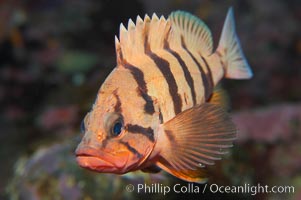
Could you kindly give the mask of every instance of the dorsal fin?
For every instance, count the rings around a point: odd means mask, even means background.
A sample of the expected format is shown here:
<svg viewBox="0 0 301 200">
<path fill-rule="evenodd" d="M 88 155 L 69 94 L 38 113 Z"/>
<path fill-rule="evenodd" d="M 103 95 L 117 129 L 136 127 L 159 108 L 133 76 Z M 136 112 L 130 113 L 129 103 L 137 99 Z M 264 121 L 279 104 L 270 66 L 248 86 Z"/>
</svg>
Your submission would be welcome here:
<svg viewBox="0 0 301 200">
<path fill-rule="evenodd" d="M 160 18 L 154 13 L 151 18 L 146 14 L 143 20 L 138 16 L 136 20 L 136 25 L 130 18 L 127 28 L 122 24 L 120 26 L 120 33 L 119 40 L 115 36 L 115 41 L 117 56 L 117 62 L 136 60 L 139 56 L 147 54 L 149 50 L 153 52 L 159 51 L 167 48 L 165 42 L 175 49 L 183 47 L 181 42 L 185 42 L 186 48 L 200 53 L 206 56 L 212 54 L 212 38 L 211 33 L 206 25 L 197 17 L 183 11 L 177 11 L 171 13 L 168 19 L 165 19 L 162 15 Z"/>
<path fill-rule="evenodd" d="M 131 19 L 129 20 L 127 30 L 122 23 L 120 26 L 120 33 L 119 40 L 115 36 L 115 44 L 117 55 L 117 62 L 119 63 L 125 60 L 129 62 L 134 59 L 146 53 L 146 48 L 150 48 L 151 51 L 155 51 L 158 50 L 163 49 L 164 44 L 164 40 L 168 38 L 170 28 L 170 24 L 168 19 L 167 21 L 162 15 L 159 19 L 156 14 L 153 14 L 151 18 L 146 14 L 143 20 L 138 15 L 136 22 L 136 26 Z"/>
<path fill-rule="evenodd" d="M 211 55 L 213 50 L 213 44 L 211 32 L 204 22 L 195 16 L 183 11 L 175 11 L 170 14 L 169 18 L 171 22 L 173 31 L 174 31 L 176 35 L 179 34 L 177 35 L 183 36 L 184 41 L 188 49 L 194 50 L 206 56 Z"/>
</svg>

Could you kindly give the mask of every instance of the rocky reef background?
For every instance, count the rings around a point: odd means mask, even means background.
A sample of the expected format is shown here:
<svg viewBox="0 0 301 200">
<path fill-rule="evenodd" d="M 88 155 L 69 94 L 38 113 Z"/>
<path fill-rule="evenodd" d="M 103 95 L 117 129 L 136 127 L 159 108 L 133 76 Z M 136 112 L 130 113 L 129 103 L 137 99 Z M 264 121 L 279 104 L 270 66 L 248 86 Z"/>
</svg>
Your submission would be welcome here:
<svg viewBox="0 0 301 200">
<path fill-rule="evenodd" d="M 159 15 L 167 16 L 171 11 L 179 9 L 188 11 L 202 18 L 212 31 L 215 45 L 217 45 L 227 10 L 230 5 L 234 7 L 237 30 L 245 54 L 254 72 L 254 78 L 246 81 L 224 80 L 223 84 L 231 99 L 232 115 L 239 131 L 236 143 L 230 155 L 210 170 L 211 177 L 209 183 L 224 185 L 258 185 L 281 186 L 290 185 L 295 187 L 294 193 L 270 194 L 257 194 L 255 198 L 276 198 L 301 199 L 301 29 L 301 3 L 297 0 L 253 0 L 239 1 L 229 0 L 223 1 L 213 0 L 174 0 L 160 1 L 134 0 L 128 1 L 106 0 L 1 0 L 0 5 L 0 135 L 1 142 L 0 149 L 0 199 L 102 199 L 163 198 L 172 199 L 180 195 L 173 193 L 164 196 L 160 194 L 140 194 L 126 191 L 126 185 L 139 183 L 172 185 L 176 183 L 187 184 L 165 173 L 151 174 L 137 172 L 124 175 L 98 174 L 79 168 L 76 164 L 73 152 L 81 136 L 79 129 L 80 122 L 93 103 L 100 85 L 115 65 L 114 35 L 118 35 L 120 21 L 126 24 L 129 18 L 135 19 L 137 15 L 143 16 L 155 12 Z M 213 194 L 208 191 L 204 194 L 179 194 L 184 196 L 224 199 L 240 198 L 253 199 L 251 194 Z"/>
</svg>

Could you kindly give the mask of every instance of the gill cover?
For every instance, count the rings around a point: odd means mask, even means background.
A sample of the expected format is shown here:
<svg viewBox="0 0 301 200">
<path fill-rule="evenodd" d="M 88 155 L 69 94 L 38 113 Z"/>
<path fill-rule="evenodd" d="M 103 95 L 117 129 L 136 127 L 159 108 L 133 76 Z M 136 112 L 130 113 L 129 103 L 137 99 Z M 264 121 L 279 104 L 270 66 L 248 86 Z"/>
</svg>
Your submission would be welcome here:
<svg viewBox="0 0 301 200">
<path fill-rule="evenodd" d="M 153 150 L 157 137 L 156 132 L 156 128 L 159 118 L 155 111 L 151 114 L 145 114 L 145 108 L 146 102 L 137 89 L 138 86 L 132 73 L 123 66 L 118 66 L 108 77 L 101 87 L 100 91 L 91 111 L 86 116 L 84 121 L 85 133 L 83 138 L 76 151 L 77 159 L 80 166 L 100 172 L 107 172 L 120 174 L 135 170 L 146 160 Z"/>
</svg>

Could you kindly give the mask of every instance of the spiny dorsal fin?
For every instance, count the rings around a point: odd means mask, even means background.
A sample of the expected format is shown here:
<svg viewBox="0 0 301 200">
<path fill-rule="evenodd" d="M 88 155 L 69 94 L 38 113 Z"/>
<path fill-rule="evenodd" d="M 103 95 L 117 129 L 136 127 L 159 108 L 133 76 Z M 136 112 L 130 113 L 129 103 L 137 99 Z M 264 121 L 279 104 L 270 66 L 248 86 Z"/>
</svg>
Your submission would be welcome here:
<svg viewBox="0 0 301 200">
<path fill-rule="evenodd" d="M 137 59 L 139 56 L 147 54 L 150 51 L 154 52 L 166 49 L 165 42 L 168 42 L 173 49 L 182 48 L 182 42 L 185 42 L 186 48 L 200 53 L 206 56 L 211 54 L 213 48 L 211 32 L 205 24 L 205 23 L 195 16 L 183 11 L 172 12 L 168 19 L 166 19 L 162 16 L 160 18 L 154 13 L 151 18 L 146 14 L 143 20 L 138 16 L 136 20 L 136 25 L 130 18 L 127 28 L 122 24 L 120 26 L 120 33 L 119 40 L 115 36 L 115 41 L 117 56 L 117 62 L 120 63 L 123 59 L 129 62 L 133 59 Z"/>
<path fill-rule="evenodd" d="M 119 63 L 125 60 L 129 62 L 134 59 L 140 56 L 145 54 L 148 47 L 152 51 L 156 51 L 164 48 L 164 40 L 168 38 L 170 28 L 170 24 L 168 20 L 166 20 L 162 15 L 159 19 L 156 14 L 153 14 L 151 18 L 146 14 L 143 21 L 139 15 L 136 20 L 136 26 L 130 18 L 127 29 L 122 23 L 120 26 L 120 33 L 119 40 L 115 36 L 115 44 L 117 55 L 117 62 Z"/>
<path fill-rule="evenodd" d="M 170 19 L 172 24 L 172 28 L 176 35 L 182 35 L 185 43 L 188 49 L 191 49 L 196 51 L 206 56 L 212 54 L 213 46 L 212 37 L 211 33 L 209 29 L 204 22 L 195 16 L 183 11 L 175 11 L 170 14 L 169 19 Z"/>
</svg>

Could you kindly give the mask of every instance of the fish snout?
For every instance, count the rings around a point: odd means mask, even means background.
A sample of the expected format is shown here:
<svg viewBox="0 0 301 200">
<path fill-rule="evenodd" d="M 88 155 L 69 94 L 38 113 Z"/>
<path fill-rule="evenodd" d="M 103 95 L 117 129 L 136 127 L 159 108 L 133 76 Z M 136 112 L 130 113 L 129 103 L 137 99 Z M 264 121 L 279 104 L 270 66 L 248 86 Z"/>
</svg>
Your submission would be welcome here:
<svg viewBox="0 0 301 200">
<path fill-rule="evenodd" d="M 77 163 L 82 167 L 85 168 L 99 172 L 108 173 L 113 173 L 120 174 L 125 173 L 124 169 L 125 170 L 128 159 L 128 155 L 124 153 L 121 152 L 117 154 L 112 154 L 108 152 L 105 152 L 101 150 L 92 148 L 87 146 L 83 146 L 79 145 L 75 151 Z"/>
<path fill-rule="evenodd" d="M 101 145 L 99 144 L 103 143 L 101 141 L 103 140 L 103 136 L 102 135 L 104 134 L 97 134 L 91 131 L 86 131 L 82 139 L 81 140 L 80 144 L 78 145 L 79 147 L 82 146 L 86 146 L 98 149 Z"/>
</svg>

